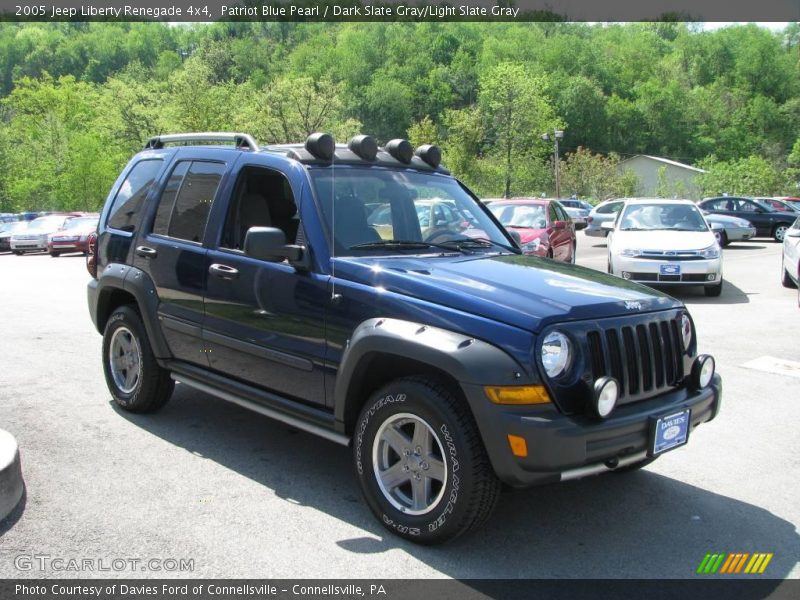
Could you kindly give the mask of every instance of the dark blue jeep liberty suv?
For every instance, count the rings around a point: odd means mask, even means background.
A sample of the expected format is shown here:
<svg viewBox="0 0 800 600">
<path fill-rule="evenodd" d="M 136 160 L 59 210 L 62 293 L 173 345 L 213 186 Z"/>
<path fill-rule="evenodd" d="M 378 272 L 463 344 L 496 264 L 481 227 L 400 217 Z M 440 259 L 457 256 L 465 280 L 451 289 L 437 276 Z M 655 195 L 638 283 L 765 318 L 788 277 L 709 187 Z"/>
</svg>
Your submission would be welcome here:
<svg viewBox="0 0 800 600">
<path fill-rule="evenodd" d="M 153 137 L 122 171 L 105 203 L 89 263 L 88 303 L 92 319 L 103 336 L 102 365 L 112 397 L 121 408 L 136 412 L 156 411 L 168 401 L 176 381 L 352 448 L 354 465 L 366 502 L 383 525 L 398 535 L 422 544 L 441 543 L 482 525 L 494 509 L 502 486 L 523 487 L 642 467 L 666 451 L 686 443 L 693 428 L 717 416 L 722 385 L 711 356 L 698 354 L 694 325 L 682 303 L 660 292 L 590 269 L 522 255 L 513 235 L 504 229 L 473 193 L 440 166 L 440 150 L 398 139 L 379 147 L 373 137 L 361 135 L 340 146 L 327 134 L 312 134 L 304 143 L 259 147 L 251 135 L 236 133 L 193 133 Z"/>
</svg>

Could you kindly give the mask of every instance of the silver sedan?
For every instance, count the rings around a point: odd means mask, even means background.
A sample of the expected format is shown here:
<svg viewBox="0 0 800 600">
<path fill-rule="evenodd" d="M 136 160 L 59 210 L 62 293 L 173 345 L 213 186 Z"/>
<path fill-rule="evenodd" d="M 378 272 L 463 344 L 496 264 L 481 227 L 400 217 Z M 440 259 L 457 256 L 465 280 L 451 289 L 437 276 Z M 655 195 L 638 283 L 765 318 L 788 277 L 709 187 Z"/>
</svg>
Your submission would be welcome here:
<svg viewBox="0 0 800 600">
<path fill-rule="evenodd" d="M 735 217 L 711 213 L 703 211 L 706 220 L 712 228 L 720 246 L 727 246 L 730 242 L 745 241 L 753 238 L 756 234 L 756 228 L 747 220 Z"/>
</svg>

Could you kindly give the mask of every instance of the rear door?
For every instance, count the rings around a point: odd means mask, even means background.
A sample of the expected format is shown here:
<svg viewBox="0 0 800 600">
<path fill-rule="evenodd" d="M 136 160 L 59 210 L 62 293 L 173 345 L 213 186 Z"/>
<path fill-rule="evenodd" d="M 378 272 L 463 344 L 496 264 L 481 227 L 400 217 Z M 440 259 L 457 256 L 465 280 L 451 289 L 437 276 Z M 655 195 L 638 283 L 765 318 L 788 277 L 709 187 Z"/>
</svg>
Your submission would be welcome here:
<svg viewBox="0 0 800 600">
<path fill-rule="evenodd" d="M 256 226 L 276 227 L 283 230 L 288 244 L 303 243 L 302 225 L 298 219 L 296 198 L 301 198 L 304 182 L 296 173 L 293 181 L 277 162 L 267 156 L 244 157 L 236 166 L 227 208 L 215 212 L 224 223 L 217 239 L 213 240 L 208 255 L 208 280 L 205 304 L 204 336 L 212 369 L 258 387 L 313 404 L 324 405 L 325 307 L 329 296 L 327 275 L 297 269 L 284 260 L 266 261 L 246 256 L 242 250 L 247 229 Z"/>
<path fill-rule="evenodd" d="M 144 220 L 142 231 L 135 243 L 133 265 L 148 274 L 154 282 L 159 298 L 158 319 L 174 358 L 207 367 L 208 362 L 202 340 L 203 303 L 207 282 L 208 257 L 203 241 L 209 213 L 227 168 L 226 162 L 219 159 L 219 152 L 200 150 L 194 154 L 180 153 L 165 177 L 158 201 Z"/>
</svg>

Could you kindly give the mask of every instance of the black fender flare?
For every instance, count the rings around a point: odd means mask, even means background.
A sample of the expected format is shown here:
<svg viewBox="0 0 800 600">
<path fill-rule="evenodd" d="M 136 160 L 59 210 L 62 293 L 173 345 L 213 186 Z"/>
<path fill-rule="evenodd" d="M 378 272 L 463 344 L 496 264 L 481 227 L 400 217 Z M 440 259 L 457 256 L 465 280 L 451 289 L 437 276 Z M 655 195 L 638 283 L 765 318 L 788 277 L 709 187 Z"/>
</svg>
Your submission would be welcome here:
<svg viewBox="0 0 800 600">
<path fill-rule="evenodd" d="M 136 301 L 155 357 L 161 359 L 171 358 L 171 353 L 159 326 L 158 313 L 159 298 L 154 283 L 149 275 L 140 269 L 122 264 L 109 264 L 102 272 L 96 281 L 90 282 L 89 294 L 95 296 L 96 305 L 91 312 L 99 333 L 104 332 L 99 316 L 108 313 L 108 304 L 115 290 L 119 290 L 129 293 Z"/>
<path fill-rule="evenodd" d="M 339 367 L 334 390 L 334 407 L 335 419 L 343 428 L 358 410 L 363 399 L 355 396 L 351 391 L 358 388 L 370 356 L 379 355 L 413 359 L 447 373 L 460 384 L 491 385 L 522 385 L 539 383 L 539 379 L 532 367 L 524 369 L 516 360 L 503 350 L 487 342 L 465 334 L 404 320 L 388 318 L 372 318 L 358 325 L 346 347 Z M 389 372 L 386 378 L 387 382 L 395 378 Z"/>
</svg>

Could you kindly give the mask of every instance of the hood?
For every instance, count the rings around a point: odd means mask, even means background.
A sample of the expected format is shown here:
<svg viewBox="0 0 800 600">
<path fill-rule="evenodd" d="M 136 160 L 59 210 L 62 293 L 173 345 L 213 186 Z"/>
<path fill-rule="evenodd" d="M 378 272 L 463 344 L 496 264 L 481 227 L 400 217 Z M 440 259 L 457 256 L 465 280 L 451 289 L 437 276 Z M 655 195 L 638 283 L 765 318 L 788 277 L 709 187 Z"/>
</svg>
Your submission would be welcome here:
<svg viewBox="0 0 800 600">
<path fill-rule="evenodd" d="M 415 257 L 353 257 L 335 259 L 337 277 L 438 304 L 521 328 L 535 333 L 548 323 L 556 321 L 593 319 L 678 307 L 683 305 L 670 296 L 643 286 L 594 270 L 536 257 L 517 255 L 471 255 L 467 256 Z"/>
<path fill-rule="evenodd" d="M 716 241 L 712 231 L 695 232 L 658 230 L 644 231 L 626 231 L 614 230 L 613 235 L 613 244 L 615 248 L 623 248 L 660 251 L 667 250 L 682 251 L 703 249 L 713 245 Z"/>
</svg>

